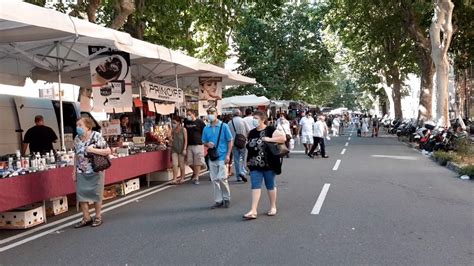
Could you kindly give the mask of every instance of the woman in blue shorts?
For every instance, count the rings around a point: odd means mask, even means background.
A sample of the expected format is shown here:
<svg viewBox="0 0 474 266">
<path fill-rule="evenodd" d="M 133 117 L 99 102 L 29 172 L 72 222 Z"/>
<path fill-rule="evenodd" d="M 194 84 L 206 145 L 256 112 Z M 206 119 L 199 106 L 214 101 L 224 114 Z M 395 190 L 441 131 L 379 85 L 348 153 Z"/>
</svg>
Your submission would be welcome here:
<svg viewBox="0 0 474 266">
<path fill-rule="evenodd" d="M 267 143 L 271 142 L 276 143 L 285 143 L 286 139 L 285 134 L 277 130 L 272 126 L 267 126 L 265 123 L 267 119 L 266 114 L 260 111 L 256 111 L 253 115 L 253 119 L 252 123 L 255 128 L 249 132 L 247 147 L 248 152 L 247 165 L 250 170 L 250 174 L 252 191 L 252 201 L 251 210 L 242 217 L 247 220 L 257 219 L 257 210 L 261 194 L 261 187 L 264 180 L 270 201 L 270 209 L 266 214 L 270 216 L 275 216 L 277 212 L 276 204 L 277 192 L 275 185 L 275 175 L 281 173 L 281 157 L 272 155 L 267 148 Z"/>
</svg>

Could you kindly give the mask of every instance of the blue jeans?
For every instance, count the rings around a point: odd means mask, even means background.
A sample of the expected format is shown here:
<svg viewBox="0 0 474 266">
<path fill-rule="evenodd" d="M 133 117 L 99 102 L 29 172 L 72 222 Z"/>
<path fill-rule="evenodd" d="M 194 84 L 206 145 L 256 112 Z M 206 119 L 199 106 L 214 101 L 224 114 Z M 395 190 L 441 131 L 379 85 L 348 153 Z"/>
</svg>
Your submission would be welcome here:
<svg viewBox="0 0 474 266">
<path fill-rule="evenodd" d="M 267 170 L 263 171 L 257 170 L 252 170 L 251 172 L 250 170 L 251 184 L 251 188 L 254 189 L 261 189 L 262 183 L 264 180 L 267 190 L 274 190 L 275 188 L 275 172 L 272 170 Z"/>
<path fill-rule="evenodd" d="M 235 169 L 235 172 L 236 180 L 239 181 L 241 180 L 240 175 L 241 174 L 246 175 L 246 171 L 245 166 L 246 149 L 239 149 L 235 147 L 234 146 L 232 151 L 233 153 L 233 157 Z"/>
</svg>

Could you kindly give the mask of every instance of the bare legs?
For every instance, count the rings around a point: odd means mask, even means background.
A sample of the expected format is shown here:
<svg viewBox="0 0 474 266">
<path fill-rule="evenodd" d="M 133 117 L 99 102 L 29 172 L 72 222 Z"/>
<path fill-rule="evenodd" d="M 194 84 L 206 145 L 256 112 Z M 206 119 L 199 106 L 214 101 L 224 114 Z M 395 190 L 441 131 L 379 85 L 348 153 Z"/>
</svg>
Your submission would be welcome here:
<svg viewBox="0 0 474 266">
<path fill-rule="evenodd" d="M 89 203 L 87 202 L 80 202 L 80 207 L 83 214 L 83 219 L 86 221 L 92 220 L 89 212 Z M 94 204 L 96 216 L 97 218 L 101 218 L 102 202 L 95 202 Z"/>
<path fill-rule="evenodd" d="M 251 210 L 245 215 L 248 216 L 253 215 L 257 215 L 257 211 L 261 194 L 261 189 L 252 189 L 252 199 Z M 272 210 L 276 209 L 277 189 L 275 188 L 272 190 L 267 190 L 268 195 L 270 203 L 270 209 Z"/>
</svg>

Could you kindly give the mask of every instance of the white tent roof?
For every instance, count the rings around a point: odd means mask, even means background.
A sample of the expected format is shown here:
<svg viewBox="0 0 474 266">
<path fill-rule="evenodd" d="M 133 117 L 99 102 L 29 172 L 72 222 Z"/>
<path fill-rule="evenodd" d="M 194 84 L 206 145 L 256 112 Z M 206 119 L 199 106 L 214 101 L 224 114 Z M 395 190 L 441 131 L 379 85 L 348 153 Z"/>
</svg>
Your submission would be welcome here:
<svg viewBox="0 0 474 266">
<path fill-rule="evenodd" d="M 147 79 L 151 81 L 158 80 L 166 77 L 199 75 L 199 74 L 224 77 L 228 84 L 236 85 L 240 84 L 255 83 L 255 80 L 235 74 L 216 66 L 205 64 L 194 58 L 158 45 L 153 44 L 133 38 L 129 34 L 100 26 L 81 19 L 75 18 L 59 12 L 19 1 L 0 1 L 0 65 L 1 83 L 13 85 L 22 85 L 26 77 L 48 81 L 57 82 L 58 58 L 62 64 L 62 82 L 84 86 L 90 86 L 89 67 L 89 60 L 94 57 L 88 55 L 88 46 L 92 45 L 113 48 L 130 53 L 133 79 L 140 81 Z"/>
<path fill-rule="evenodd" d="M 270 104 L 270 100 L 264 96 L 259 97 L 255 95 L 246 95 L 242 96 L 235 96 L 224 98 L 222 100 L 222 107 L 225 108 L 237 107 L 258 106 L 263 106 L 261 105 L 267 106 Z"/>
</svg>

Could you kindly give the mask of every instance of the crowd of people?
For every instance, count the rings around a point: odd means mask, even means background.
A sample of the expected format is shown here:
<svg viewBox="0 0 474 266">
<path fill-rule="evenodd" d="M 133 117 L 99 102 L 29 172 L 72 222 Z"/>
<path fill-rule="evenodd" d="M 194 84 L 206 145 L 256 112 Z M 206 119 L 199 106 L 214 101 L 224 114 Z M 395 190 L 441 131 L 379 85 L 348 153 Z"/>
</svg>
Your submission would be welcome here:
<svg viewBox="0 0 474 266">
<path fill-rule="evenodd" d="M 213 187 L 214 203 L 211 208 L 229 208 L 231 204 L 231 192 L 228 179 L 233 175 L 236 183 L 251 182 L 251 197 L 250 210 L 242 216 L 244 220 L 256 219 L 263 183 L 267 189 L 270 205 L 267 216 L 277 215 L 277 199 L 276 176 L 281 174 L 283 159 L 271 149 L 272 145 L 286 145 L 287 149 L 293 150 L 295 139 L 303 144 L 306 155 L 313 159 L 317 154 L 324 158 L 328 158 L 325 147 L 325 140 L 329 140 L 331 135 L 336 136 L 344 134 L 344 128 L 353 122 L 361 136 L 366 136 L 372 126 L 372 137 L 378 137 L 378 117 L 356 116 L 351 118 L 348 114 L 341 116 L 328 116 L 320 114 L 313 117 L 312 112 L 303 112 L 297 117 L 290 120 L 287 113 L 278 113 L 276 120 L 269 121 L 265 112 L 247 109 L 243 115 L 239 109 L 234 109 L 231 115 L 218 115 L 216 108 L 210 107 L 203 121 L 194 110 L 188 110 L 184 119 L 178 115 L 173 117 L 168 138 L 172 156 L 173 176 L 172 185 L 179 185 L 185 181 L 185 169 L 188 165 L 193 171 L 191 180 L 194 185 L 200 185 L 201 168 L 207 166 Z M 76 158 L 74 180 L 77 185 L 77 198 L 83 214 L 83 219 L 74 227 L 79 228 L 89 225 L 98 226 L 102 225 L 101 209 L 104 178 L 103 172 L 94 172 L 90 154 L 107 155 L 111 152 L 100 133 L 92 131 L 92 120 L 82 117 L 77 123 L 77 135 L 75 139 Z M 95 219 L 90 218 L 88 202 L 94 202 L 96 213 Z"/>
</svg>

